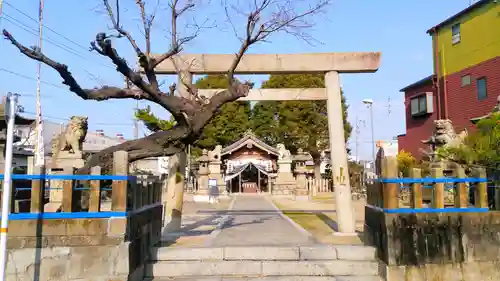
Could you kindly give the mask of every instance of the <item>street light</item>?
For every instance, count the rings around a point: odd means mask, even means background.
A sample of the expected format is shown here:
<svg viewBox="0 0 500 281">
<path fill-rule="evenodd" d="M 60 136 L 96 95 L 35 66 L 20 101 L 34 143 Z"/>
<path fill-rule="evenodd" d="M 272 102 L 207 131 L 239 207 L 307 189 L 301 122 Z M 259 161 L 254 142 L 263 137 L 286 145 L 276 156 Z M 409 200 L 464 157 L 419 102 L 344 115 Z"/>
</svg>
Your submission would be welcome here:
<svg viewBox="0 0 500 281">
<path fill-rule="evenodd" d="M 374 133 L 373 114 L 373 105 L 374 101 L 370 99 L 364 99 L 362 102 L 367 105 L 370 109 L 370 114 L 371 132 L 372 150 L 372 156 L 373 160 L 372 164 L 374 167 L 375 163 L 376 156 L 375 151 L 375 144 Z"/>
</svg>

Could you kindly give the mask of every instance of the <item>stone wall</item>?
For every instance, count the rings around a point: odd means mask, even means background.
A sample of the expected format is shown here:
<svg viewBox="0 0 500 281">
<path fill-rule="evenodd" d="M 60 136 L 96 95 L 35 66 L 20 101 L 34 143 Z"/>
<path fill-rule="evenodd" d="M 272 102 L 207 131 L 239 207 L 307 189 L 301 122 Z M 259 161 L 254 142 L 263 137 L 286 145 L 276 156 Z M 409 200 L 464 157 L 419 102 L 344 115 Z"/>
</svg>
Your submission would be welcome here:
<svg viewBox="0 0 500 281">
<path fill-rule="evenodd" d="M 280 196 L 291 197 L 295 195 L 295 191 L 297 187 L 296 183 L 290 182 L 292 183 L 272 183 L 272 195 L 275 196 Z"/>
<path fill-rule="evenodd" d="M 365 214 L 365 236 L 377 247 L 380 260 L 386 265 L 384 273 L 388 281 L 395 280 L 399 281 L 428 280 L 452 281 L 459 280 L 469 281 L 488 280 L 500 280 L 500 212 L 474 213 L 429 213 L 407 214 L 387 214 L 378 209 L 366 207 Z"/>
<path fill-rule="evenodd" d="M 158 205 L 124 218 L 82 219 L 12 220 L 9 225 L 7 280 L 18 281 L 34 280 L 75 281 L 98 281 L 111 280 L 115 281 L 140 280 L 145 276 L 145 262 L 149 257 L 149 250 L 153 244 L 157 243 L 161 236 L 162 214 L 162 206 Z"/>
</svg>

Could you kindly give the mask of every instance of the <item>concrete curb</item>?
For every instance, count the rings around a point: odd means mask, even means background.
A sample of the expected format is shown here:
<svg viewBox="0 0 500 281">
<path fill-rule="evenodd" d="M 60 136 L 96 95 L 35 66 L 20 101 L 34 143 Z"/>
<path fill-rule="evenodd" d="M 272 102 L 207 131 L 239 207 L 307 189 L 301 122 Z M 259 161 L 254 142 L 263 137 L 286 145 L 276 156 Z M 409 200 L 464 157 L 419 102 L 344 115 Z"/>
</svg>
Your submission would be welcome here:
<svg viewBox="0 0 500 281">
<path fill-rule="evenodd" d="M 265 196 L 264 197 L 279 214 L 281 217 L 287 221 L 299 231 L 308 237 L 309 240 L 314 243 L 318 243 L 318 242 L 310 232 L 309 232 L 294 221 L 283 213 L 274 203 L 269 197 Z"/>
<path fill-rule="evenodd" d="M 205 246 L 208 247 L 212 246 L 213 242 L 220 233 L 221 232 L 225 225 L 229 220 L 231 216 L 228 214 L 227 214 L 223 216 L 222 217 L 220 221 L 215 228 L 215 230 L 211 233 L 209 238 L 206 243 Z M 228 207 L 228 210 L 232 210 L 233 209 L 236 198 L 234 195 Z"/>
</svg>

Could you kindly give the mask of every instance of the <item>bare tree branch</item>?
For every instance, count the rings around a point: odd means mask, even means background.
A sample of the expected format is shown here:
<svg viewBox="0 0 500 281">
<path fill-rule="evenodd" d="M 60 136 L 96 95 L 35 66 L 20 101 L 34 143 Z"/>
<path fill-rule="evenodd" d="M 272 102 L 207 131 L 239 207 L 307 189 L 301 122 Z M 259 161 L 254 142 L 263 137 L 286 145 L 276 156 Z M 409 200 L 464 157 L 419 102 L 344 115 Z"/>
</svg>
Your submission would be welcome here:
<svg viewBox="0 0 500 281">
<path fill-rule="evenodd" d="M 153 156 L 172 155 L 185 149 L 186 145 L 194 143 L 201 134 L 204 127 L 222 105 L 248 95 L 250 84 L 240 82 L 233 76 L 243 56 L 254 43 L 265 41 L 271 34 L 282 31 L 297 36 L 304 36 L 302 29 L 312 26 L 305 19 L 309 16 L 315 14 L 328 4 L 330 0 L 306 0 L 310 1 L 320 1 L 315 5 L 309 5 L 308 9 L 298 14 L 291 4 L 300 0 L 257 0 L 249 1 L 252 8 L 249 13 L 240 13 L 245 15 L 244 36 L 241 36 L 241 44 L 227 73 L 228 81 L 227 89 L 216 94 L 210 99 L 201 99 L 194 84 L 181 81 L 195 99 L 189 99 L 175 96 L 176 84 L 170 85 L 168 92 L 161 91 L 154 69 L 160 63 L 177 55 L 182 49 L 183 45 L 197 37 L 202 27 L 198 26 L 196 31 L 190 36 L 180 37 L 177 27 L 179 17 L 194 9 L 195 5 L 190 0 L 180 7 L 179 0 L 170 0 L 171 34 L 169 50 L 158 56 L 152 56 L 151 32 L 156 15 L 156 7 L 151 14 L 147 12 L 146 1 L 136 0 L 144 29 L 145 52 L 143 52 L 131 34 L 122 27 L 118 0 L 114 12 L 108 0 L 102 0 L 114 29 L 118 32 L 118 36 L 110 36 L 103 33 L 97 34 L 95 41 L 91 43 L 92 49 L 111 60 L 115 65 L 117 70 L 129 81 L 124 88 L 105 86 L 92 89 L 83 89 L 72 75 L 67 66 L 51 59 L 35 48 L 28 48 L 17 42 L 13 36 L 4 29 L 3 34 L 21 53 L 30 58 L 42 62 L 57 71 L 69 89 L 83 99 L 101 100 L 114 99 L 133 99 L 148 100 L 161 106 L 172 114 L 177 124 L 171 129 L 157 132 L 138 140 L 129 141 L 101 151 L 88 160 L 85 166 L 87 170 L 96 165 L 111 165 L 113 152 L 123 150 L 129 152 L 129 159 L 133 161 Z M 147 80 L 143 78 L 139 70 L 132 70 L 124 59 L 120 56 L 112 44 L 110 37 L 125 37 L 133 47 Z M 228 18 L 230 5 L 226 5 L 225 9 Z M 134 84 L 137 88 L 128 87 L 129 83 Z M 183 69 L 178 69 L 178 74 L 182 75 Z M 234 30 L 237 28 L 229 18 Z"/>
<path fill-rule="evenodd" d="M 119 21 L 119 10 L 116 11 L 116 19 L 112 8 L 108 0 L 103 0 L 103 4 L 104 4 L 106 9 L 114 28 L 119 34 L 121 36 L 125 36 L 128 40 L 134 49 L 138 57 L 142 56 L 143 52 L 141 50 L 138 46 L 136 42 L 132 37 L 129 32 L 128 32 L 121 27 Z M 117 1 L 117 9 L 119 9 L 119 1 Z"/>
<path fill-rule="evenodd" d="M 134 85 L 138 86 L 141 91 L 128 89 L 124 89 L 110 86 L 104 86 L 100 88 L 90 89 L 83 89 L 69 71 L 66 65 L 58 63 L 45 55 L 35 48 L 30 49 L 20 44 L 8 31 L 3 30 L 4 36 L 26 56 L 43 63 L 51 67 L 57 71 L 63 79 L 63 84 L 68 85 L 71 91 L 75 93 L 83 99 L 101 100 L 114 99 L 122 99 L 127 98 L 148 100 L 158 104 L 170 112 L 176 119 L 178 123 L 185 124 L 187 121 L 185 116 L 193 116 L 200 106 L 192 102 L 183 98 L 165 94 L 154 90 L 142 79 L 140 75 L 129 68 L 124 60 L 117 55 L 116 50 L 111 47 L 111 43 L 109 39 L 103 39 L 106 35 L 98 34 L 97 44 L 101 47 L 94 46 L 99 52 L 109 57 L 117 66 L 117 70 L 129 79 Z"/>
</svg>

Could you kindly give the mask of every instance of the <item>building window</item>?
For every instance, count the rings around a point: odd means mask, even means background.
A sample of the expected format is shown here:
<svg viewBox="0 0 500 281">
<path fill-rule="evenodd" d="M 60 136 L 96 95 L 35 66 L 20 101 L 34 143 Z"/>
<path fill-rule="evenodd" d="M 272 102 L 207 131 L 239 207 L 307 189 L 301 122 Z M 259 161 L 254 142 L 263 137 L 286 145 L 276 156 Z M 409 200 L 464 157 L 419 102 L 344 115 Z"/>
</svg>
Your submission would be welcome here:
<svg viewBox="0 0 500 281">
<path fill-rule="evenodd" d="M 433 107 L 434 107 L 433 103 L 434 99 L 433 94 L 432 92 L 422 92 L 424 93 L 420 93 L 410 100 L 410 108 L 411 116 L 415 117 L 419 116 L 433 113 Z"/>
<path fill-rule="evenodd" d="M 423 114 L 427 112 L 427 104 L 426 95 L 422 95 L 411 99 L 411 115 L 414 116 Z"/>
<path fill-rule="evenodd" d="M 478 100 L 482 100 L 487 98 L 487 82 L 485 77 L 484 77 L 477 79 L 476 84 L 477 82 L 477 96 Z"/>
<path fill-rule="evenodd" d="M 462 76 L 461 81 L 461 83 L 462 87 L 463 87 L 467 86 L 471 84 L 471 76 L 469 75 L 464 75 L 466 76 Z"/>
<path fill-rule="evenodd" d="M 456 44 L 460 42 L 461 41 L 460 30 L 460 23 L 458 23 L 452 26 L 452 44 Z"/>
</svg>

